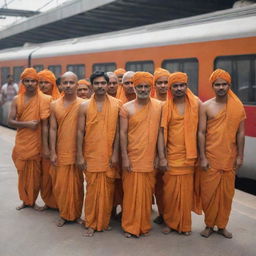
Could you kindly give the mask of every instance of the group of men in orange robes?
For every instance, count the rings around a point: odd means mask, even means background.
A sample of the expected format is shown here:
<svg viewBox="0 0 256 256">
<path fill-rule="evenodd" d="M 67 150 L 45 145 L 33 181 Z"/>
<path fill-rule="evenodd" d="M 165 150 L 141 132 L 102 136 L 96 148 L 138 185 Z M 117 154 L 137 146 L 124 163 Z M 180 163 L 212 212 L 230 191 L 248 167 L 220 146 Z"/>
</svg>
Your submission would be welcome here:
<svg viewBox="0 0 256 256">
<path fill-rule="evenodd" d="M 46 69 L 38 73 L 32 68 L 28 68 L 22 73 L 20 91 L 13 101 L 8 123 L 18 129 L 12 157 L 19 175 L 19 194 L 23 204 L 16 209 L 32 206 L 37 209 L 55 208 L 60 211 L 57 226 L 61 227 L 68 221 L 81 221 L 82 208 L 84 204 L 86 236 L 92 237 L 95 231 L 110 230 L 111 213 L 116 215 L 116 206 L 120 204 L 122 211 L 121 225 L 126 237 L 147 235 L 151 229 L 151 212 L 154 193 L 156 198 L 159 214 L 155 222 L 164 225 L 162 232 L 167 234 L 174 230 L 185 235 L 190 235 L 192 230 L 191 211 L 201 212 L 195 205 L 195 187 L 201 191 L 200 197 L 205 217 L 206 228 L 200 234 L 208 238 L 217 226 L 219 234 L 231 239 L 232 234 L 226 229 L 233 199 L 235 171 L 242 165 L 243 160 L 245 112 L 242 103 L 230 89 L 231 77 L 226 71 L 217 68 L 210 77 L 210 82 L 216 97 L 203 103 L 188 89 L 188 75 L 181 72 L 170 73 L 163 69 L 156 69 L 154 76 L 147 72 L 134 72 L 121 69 L 110 73 L 96 72 L 90 76 L 90 83 L 86 80 L 79 80 L 73 72 L 65 72 L 61 77 L 62 97 L 59 93 L 53 73 Z M 41 208 L 34 204 L 40 190 L 45 206 Z M 195 175 L 199 169 L 199 182 L 195 182 Z M 84 200 L 84 176 L 86 181 L 86 192 Z"/>
</svg>

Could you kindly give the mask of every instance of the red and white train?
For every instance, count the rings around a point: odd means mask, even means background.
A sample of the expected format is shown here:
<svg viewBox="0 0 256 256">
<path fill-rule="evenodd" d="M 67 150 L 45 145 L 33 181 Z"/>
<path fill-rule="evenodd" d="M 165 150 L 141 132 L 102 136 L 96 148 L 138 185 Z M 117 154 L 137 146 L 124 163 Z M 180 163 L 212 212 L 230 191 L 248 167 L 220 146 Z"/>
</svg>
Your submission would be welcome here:
<svg viewBox="0 0 256 256">
<path fill-rule="evenodd" d="M 17 83 L 22 70 L 27 66 L 32 66 L 39 70 L 47 68 L 53 71 L 57 77 L 67 70 L 75 72 L 79 78 L 89 77 L 94 70 L 111 71 L 119 67 L 135 71 L 142 70 L 152 72 L 158 67 L 162 67 L 172 71 L 183 71 L 189 75 L 191 89 L 204 101 L 214 96 L 208 79 L 213 70 L 219 67 L 229 71 L 233 79 L 232 88 L 244 103 L 247 115 L 246 124 L 246 141 L 244 166 L 239 172 L 239 176 L 251 178 L 256 180 L 256 24 L 256 4 L 238 9 L 231 9 L 197 16 L 129 29 L 121 31 L 71 39 L 39 44 L 26 44 L 22 47 L 0 50 L 0 78 L 2 85 L 5 81 L 7 74 L 12 73 Z M 1 123 L 5 124 L 6 120 L 9 104 L 2 105 Z"/>
</svg>

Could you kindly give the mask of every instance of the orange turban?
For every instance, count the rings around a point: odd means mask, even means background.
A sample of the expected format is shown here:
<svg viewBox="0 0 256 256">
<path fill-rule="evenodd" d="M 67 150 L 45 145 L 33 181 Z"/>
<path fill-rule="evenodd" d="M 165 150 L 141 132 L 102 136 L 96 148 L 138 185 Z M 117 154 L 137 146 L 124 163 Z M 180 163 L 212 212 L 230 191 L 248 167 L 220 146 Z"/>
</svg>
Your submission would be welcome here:
<svg viewBox="0 0 256 256">
<path fill-rule="evenodd" d="M 153 75 L 147 72 L 136 72 L 132 78 L 133 84 L 135 86 L 139 85 L 140 83 L 144 83 L 149 84 L 152 88 L 153 84 Z"/>
<path fill-rule="evenodd" d="M 168 70 L 160 68 L 157 68 L 154 73 L 154 82 L 153 80 L 154 86 L 156 82 L 160 77 L 165 76 L 169 77 L 170 76 L 170 72 Z"/>
<path fill-rule="evenodd" d="M 231 84 L 231 77 L 229 73 L 224 70 L 220 69 L 216 69 L 211 75 L 209 79 L 209 81 L 212 85 L 218 78 L 220 78 L 224 80 L 229 84 Z"/>
<path fill-rule="evenodd" d="M 78 81 L 79 86 L 80 85 L 84 84 L 90 87 L 91 86 L 90 82 L 85 79 L 82 79 Z"/>
<path fill-rule="evenodd" d="M 52 95 L 51 95 L 53 99 L 58 99 L 60 96 L 60 94 L 56 84 L 56 78 L 53 72 L 47 69 L 43 69 L 45 70 L 40 71 L 38 74 L 39 79 L 47 81 L 52 84 L 53 88 L 52 89 Z"/>
<path fill-rule="evenodd" d="M 127 71 L 126 70 L 122 68 L 119 68 L 114 71 L 114 72 L 117 76 L 120 75 L 125 75 L 123 74 Z"/>
<path fill-rule="evenodd" d="M 170 74 L 168 81 L 170 86 L 173 84 L 178 83 L 187 83 L 188 81 L 188 77 L 186 73 L 179 72 L 175 72 L 175 73 Z"/>
<path fill-rule="evenodd" d="M 25 79 L 25 78 L 29 78 L 34 79 L 38 81 L 38 76 L 37 71 L 33 68 L 25 68 L 20 77 L 20 79 L 21 81 Z M 19 87 L 19 94 L 24 94 L 26 89 L 25 90 L 25 86 L 21 83 Z"/>
</svg>

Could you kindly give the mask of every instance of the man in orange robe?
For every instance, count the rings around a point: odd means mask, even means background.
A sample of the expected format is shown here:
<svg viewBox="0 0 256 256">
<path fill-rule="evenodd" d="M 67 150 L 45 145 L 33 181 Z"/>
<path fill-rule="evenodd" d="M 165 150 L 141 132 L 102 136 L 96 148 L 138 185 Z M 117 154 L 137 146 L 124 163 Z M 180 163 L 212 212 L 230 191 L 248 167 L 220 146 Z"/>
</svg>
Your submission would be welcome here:
<svg viewBox="0 0 256 256">
<path fill-rule="evenodd" d="M 116 98 L 118 86 L 119 86 L 119 82 L 118 78 L 116 74 L 112 72 L 108 72 L 106 73 L 109 78 L 109 81 L 107 89 L 107 93 L 111 96 Z"/>
<path fill-rule="evenodd" d="M 121 161 L 121 153 L 119 156 L 119 165 L 116 172 L 115 186 L 114 197 L 113 206 L 112 217 L 117 218 L 115 219 L 120 219 L 120 218 L 122 214 L 122 210 L 121 208 L 121 213 L 117 214 L 116 209 L 119 204 L 122 208 L 123 196 L 122 172 Z M 124 104 L 136 98 L 136 95 L 134 90 L 132 78 L 135 73 L 136 72 L 130 71 L 128 71 L 123 75 L 122 80 L 122 86 L 119 95 L 118 99 L 120 100 L 122 104 Z"/>
<path fill-rule="evenodd" d="M 55 172 L 55 180 L 53 189 L 59 211 L 59 219 L 56 226 L 60 227 L 64 225 L 66 221 L 78 221 L 81 215 L 83 200 L 83 174 L 76 166 L 76 137 L 77 125 L 78 111 L 80 104 L 85 101 L 77 96 L 77 76 L 72 72 L 67 72 L 62 75 L 61 80 L 64 96 L 57 100 L 51 103 L 50 132 L 50 138 L 51 160 L 53 167 L 52 172 Z"/>
<path fill-rule="evenodd" d="M 13 100 L 9 117 L 9 124 L 17 129 L 15 144 L 12 156 L 14 163 L 17 169 L 19 178 L 18 185 L 20 199 L 24 202 L 15 209 L 19 210 L 27 206 L 31 206 L 38 210 L 39 208 L 35 203 L 40 189 L 41 173 L 40 165 L 41 155 L 41 147 L 47 155 L 48 148 L 48 144 L 46 145 L 42 139 L 41 133 L 47 134 L 48 126 L 48 118 L 50 114 L 50 105 L 51 97 L 48 96 L 41 93 L 38 88 L 38 75 L 35 69 L 31 68 L 26 68 L 21 75 L 20 80 L 21 80 L 20 91 L 18 95 Z"/>
<path fill-rule="evenodd" d="M 118 87 L 116 96 L 118 99 L 121 91 L 122 85 L 122 78 L 124 74 L 126 71 L 126 70 L 122 68 L 119 68 L 114 71 L 115 75 L 117 75 L 119 84 Z"/>
<path fill-rule="evenodd" d="M 213 232 L 214 225 L 218 227 L 218 233 L 227 238 L 232 238 L 232 234 L 228 232 L 226 228 L 231 210 L 232 200 L 234 195 L 235 175 L 235 171 L 242 165 L 244 150 L 244 125 L 245 113 L 243 105 L 237 96 L 230 90 L 231 80 L 229 73 L 221 69 L 217 69 L 212 74 L 209 80 L 215 93 L 215 97 L 205 102 L 200 109 L 200 117 L 198 137 L 199 141 L 200 157 L 200 161 L 202 169 L 201 174 L 201 193 L 203 210 L 205 215 L 205 221 L 206 227 L 201 233 L 202 236 L 209 237 Z"/>
<path fill-rule="evenodd" d="M 123 185 L 124 194 L 123 203 L 122 226 L 126 237 L 134 236 L 138 237 L 143 234 L 147 235 L 151 228 L 151 209 L 153 192 L 155 183 L 154 164 L 156 153 L 156 147 L 161 115 L 161 103 L 157 100 L 150 98 L 150 91 L 153 84 L 153 76 L 147 72 L 136 72 L 133 78 L 133 82 L 137 98 L 123 105 L 120 115 L 120 132 L 122 157 Z"/>
<path fill-rule="evenodd" d="M 163 188 L 163 218 L 166 226 L 163 230 L 163 234 L 168 234 L 173 230 L 186 235 L 191 235 L 191 213 L 193 205 L 193 180 L 196 160 L 197 158 L 197 130 L 198 122 L 199 100 L 190 90 L 187 86 L 188 78 L 186 73 L 176 72 L 169 76 L 169 82 L 171 94 L 171 98 L 167 101 L 163 107 L 161 126 L 161 131 L 159 137 L 158 149 L 159 157 L 159 168 L 165 170 L 163 178 L 164 187 Z"/>
<path fill-rule="evenodd" d="M 50 152 L 48 149 L 46 153 L 42 155 L 41 163 L 42 177 L 41 186 L 40 190 L 41 196 L 45 204 L 40 210 L 44 210 L 48 208 L 57 208 L 57 204 L 53 193 L 53 183 L 55 179 L 50 173 L 51 166 L 50 157 Z M 58 88 L 56 84 L 56 78 L 54 74 L 50 70 L 44 69 L 46 70 L 43 70 L 38 73 L 39 81 L 39 87 L 41 91 L 41 92 L 52 97 L 52 101 L 53 100 L 59 99 L 60 95 Z M 42 139 L 44 139 L 46 144 L 49 145 L 49 132 L 48 130 L 47 136 Z"/>
<path fill-rule="evenodd" d="M 168 84 L 168 79 L 170 74 L 169 71 L 161 68 L 157 68 L 154 73 L 153 86 L 152 90 L 151 91 L 151 97 L 159 100 L 164 104 L 165 101 L 168 100 L 169 95 L 168 94 L 169 85 Z M 163 199 L 162 201 L 163 195 L 163 176 L 164 172 L 161 171 L 156 169 L 155 171 L 156 173 L 156 177 L 155 194 L 156 202 L 158 209 L 158 216 L 153 221 L 157 224 L 162 224 L 163 222 Z"/>
<path fill-rule="evenodd" d="M 78 81 L 77 96 L 84 99 L 89 99 L 91 97 L 92 93 L 91 85 L 90 82 L 85 79 L 82 79 Z"/>
<path fill-rule="evenodd" d="M 89 100 L 83 103 L 80 108 L 79 113 L 77 136 L 77 165 L 81 171 L 85 171 L 86 180 L 87 184 L 86 188 L 85 207 L 85 225 L 86 229 L 85 236 L 89 237 L 93 236 L 95 231 L 110 230 L 109 223 L 113 205 L 113 201 L 115 170 L 118 160 L 119 138 L 118 119 L 118 115 L 120 107 L 120 101 L 112 97 L 107 94 L 107 88 L 109 80 L 108 76 L 102 72 L 94 72 L 90 78 L 94 92 L 94 96 Z"/>
</svg>

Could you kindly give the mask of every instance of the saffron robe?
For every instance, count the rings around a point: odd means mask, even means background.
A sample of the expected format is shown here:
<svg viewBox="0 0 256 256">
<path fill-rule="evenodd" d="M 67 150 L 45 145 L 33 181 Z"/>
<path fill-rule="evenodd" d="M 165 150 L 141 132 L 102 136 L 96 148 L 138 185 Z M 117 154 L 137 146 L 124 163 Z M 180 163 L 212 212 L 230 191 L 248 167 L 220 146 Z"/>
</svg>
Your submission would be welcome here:
<svg viewBox="0 0 256 256">
<path fill-rule="evenodd" d="M 124 105 L 120 113 L 123 118 L 128 118 L 128 141 L 127 150 L 132 169 L 131 173 L 126 171 L 123 174 L 123 184 L 124 194 L 123 203 L 122 226 L 124 231 L 137 236 L 149 232 L 151 228 L 151 211 L 152 199 L 155 181 L 154 164 L 156 150 L 156 146 L 161 115 L 161 103 L 157 100 L 151 98 L 147 105 L 133 115 L 129 117 Z"/>
<path fill-rule="evenodd" d="M 163 191 L 163 217 L 166 225 L 172 229 L 176 230 L 179 232 L 187 232 L 191 231 L 191 212 L 193 207 L 194 187 L 194 172 L 197 155 L 196 139 L 198 120 L 198 100 L 188 88 L 188 89 L 185 99 L 185 110 L 184 115 L 180 115 L 172 99 L 171 99 L 164 105 L 163 109 L 162 122 L 161 126 L 164 128 L 167 142 L 166 145 L 168 168 L 163 177 L 164 186 Z"/>
<path fill-rule="evenodd" d="M 41 124 L 39 124 L 35 130 L 30 129 L 26 128 L 18 128 L 15 141 L 15 145 L 13 150 L 12 157 L 15 165 L 17 169 L 19 178 L 18 183 L 18 189 L 20 198 L 24 203 L 26 205 L 33 206 L 36 200 L 40 189 L 41 175 L 40 165 L 42 140 L 41 135 Z M 50 114 L 50 103 L 51 97 L 45 95 L 38 91 L 35 96 L 32 97 L 28 103 L 24 104 L 24 94 L 19 94 L 17 98 L 17 121 L 23 121 L 42 120 L 48 118 Z"/>
<path fill-rule="evenodd" d="M 118 115 L 120 107 L 120 101 L 106 94 L 106 98 L 101 112 L 97 112 L 97 106 L 94 96 L 90 99 L 86 116 L 85 133 L 83 149 L 84 151 L 84 156 L 87 166 L 85 173 L 87 184 L 86 188 L 85 207 L 85 226 L 98 231 L 101 231 L 108 228 L 113 204 L 113 197 L 116 171 L 114 168 L 110 168 L 110 162 L 113 151 L 114 141 L 116 133 L 116 129 L 118 120 Z"/>
<path fill-rule="evenodd" d="M 202 205 L 205 216 L 205 222 L 206 226 L 211 227 L 217 226 L 218 228 L 222 229 L 226 227 L 228 222 L 234 193 L 235 173 L 235 162 L 237 154 L 236 135 L 241 121 L 245 119 L 245 112 L 242 104 L 239 99 L 235 96 L 231 90 L 229 90 L 227 103 L 225 108 L 217 114 L 214 118 L 207 121 L 206 144 L 206 158 L 208 159 L 210 168 L 206 171 L 201 170 L 200 177 Z"/>
<path fill-rule="evenodd" d="M 55 180 L 53 190 L 60 216 L 64 219 L 69 221 L 73 221 L 80 218 L 82 212 L 83 198 L 84 195 L 83 190 L 83 173 L 76 168 L 76 140 L 77 126 L 78 110 L 80 105 L 84 100 L 77 97 L 75 101 L 65 108 L 62 96 L 60 99 L 56 100 L 53 110 L 57 121 L 57 126 L 58 126 L 56 143 L 57 165 L 52 167 L 53 176 Z"/>
</svg>

